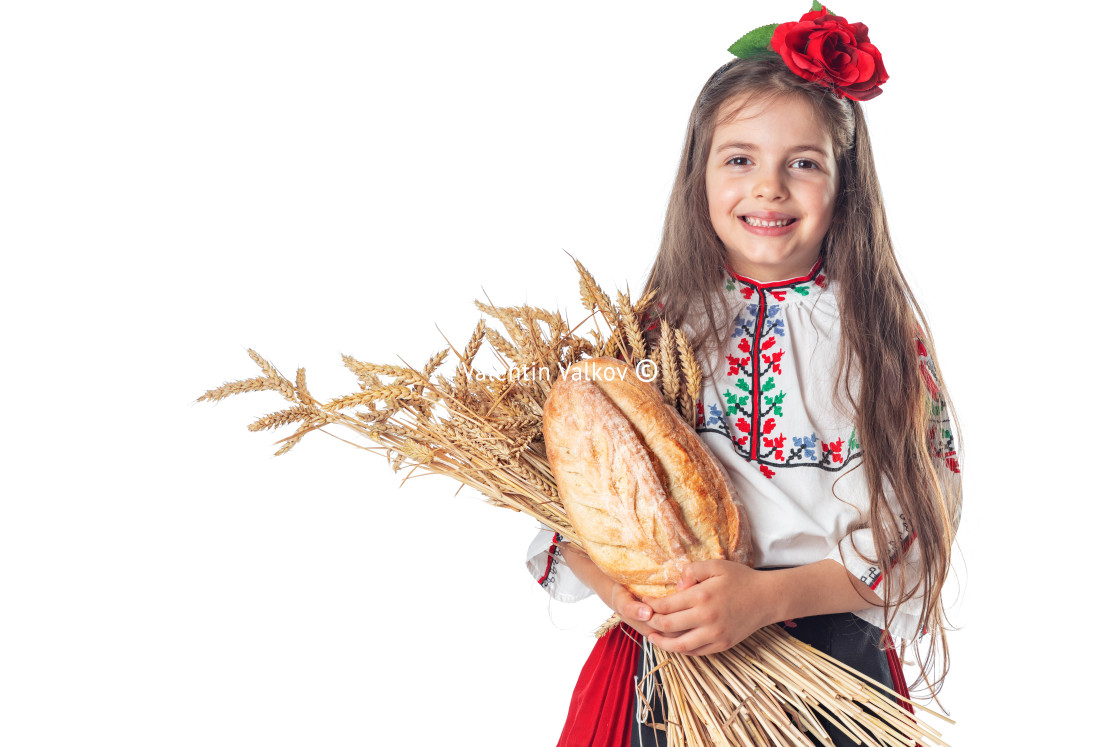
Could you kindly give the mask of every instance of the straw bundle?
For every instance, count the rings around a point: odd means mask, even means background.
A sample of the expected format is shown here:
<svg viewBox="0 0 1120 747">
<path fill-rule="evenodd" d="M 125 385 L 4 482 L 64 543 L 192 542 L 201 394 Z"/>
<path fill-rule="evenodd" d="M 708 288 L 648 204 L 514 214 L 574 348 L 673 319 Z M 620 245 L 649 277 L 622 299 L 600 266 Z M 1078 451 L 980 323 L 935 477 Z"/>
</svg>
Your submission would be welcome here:
<svg viewBox="0 0 1120 747">
<path fill-rule="evenodd" d="M 582 301 L 590 316 L 572 328 L 561 314 L 530 306 L 498 307 L 477 302 L 478 309 L 499 324 L 492 327 L 484 316 L 461 351 L 451 345 L 433 355 L 419 370 L 407 365 L 371 364 L 343 355 L 343 362 L 358 379 L 359 391 L 323 403 L 311 396 L 302 367 L 292 382 L 253 350 L 248 351 L 262 375 L 225 384 L 203 394 L 198 401 L 214 401 L 251 391 L 277 391 L 290 405 L 249 424 L 252 432 L 295 425 L 295 431 L 279 441 L 283 455 L 309 433 L 330 426 L 346 428 L 366 441 L 354 446 L 385 455 L 393 469 L 446 475 L 481 492 L 491 503 L 525 513 L 580 547 L 580 541 L 567 519 L 546 457 L 542 434 L 542 408 L 552 385 L 570 364 L 587 357 L 618 357 L 633 365 L 646 358 L 657 363 L 653 383 L 688 422 L 692 422 L 703 376 L 684 332 L 662 323 L 654 345 L 641 324 L 653 302 L 651 293 L 632 303 L 628 293 L 619 292 L 615 304 L 577 260 Z M 902 745 L 944 745 L 940 735 L 899 706 L 894 693 L 771 625 L 724 653 L 692 657 L 655 650 L 659 694 L 666 704 L 667 723 L 654 726 L 665 731 L 670 746 L 775 745 L 812 745 L 805 733 L 831 745 L 822 725 L 826 720 L 863 743 L 891 747 Z M 490 374 L 474 366 L 485 342 L 505 370 Z M 595 328 L 582 337 L 575 331 L 590 320 Z M 441 373 L 453 354 L 454 372 Z"/>
</svg>

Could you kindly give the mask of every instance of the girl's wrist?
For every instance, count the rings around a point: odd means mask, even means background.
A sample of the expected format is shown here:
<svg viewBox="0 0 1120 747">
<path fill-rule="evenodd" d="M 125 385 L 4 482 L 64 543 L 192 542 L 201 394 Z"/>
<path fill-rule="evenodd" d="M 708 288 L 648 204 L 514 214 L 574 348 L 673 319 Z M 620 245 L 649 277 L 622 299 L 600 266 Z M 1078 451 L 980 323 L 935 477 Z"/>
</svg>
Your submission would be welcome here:
<svg viewBox="0 0 1120 747">
<path fill-rule="evenodd" d="M 859 588 L 864 585 L 841 565 L 833 560 L 822 560 L 801 567 L 765 572 L 767 589 L 765 595 L 773 602 L 769 607 L 773 618 L 769 623 L 781 622 L 786 620 L 817 615 L 856 611 L 876 606 L 877 599 L 872 591 Z"/>
<path fill-rule="evenodd" d="M 767 612 L 762 626 L 780 622 L 804 615 L 796 614 L 798 607 L 796 596 L 798 592 L 798 583 L 797 574 L 787 573 L 798 569 L 785 569 L 780 570 L 760 572 L 760 581 L 762 585 L 762 596 L 767 603 L 761 607 Z"/>
</svg>

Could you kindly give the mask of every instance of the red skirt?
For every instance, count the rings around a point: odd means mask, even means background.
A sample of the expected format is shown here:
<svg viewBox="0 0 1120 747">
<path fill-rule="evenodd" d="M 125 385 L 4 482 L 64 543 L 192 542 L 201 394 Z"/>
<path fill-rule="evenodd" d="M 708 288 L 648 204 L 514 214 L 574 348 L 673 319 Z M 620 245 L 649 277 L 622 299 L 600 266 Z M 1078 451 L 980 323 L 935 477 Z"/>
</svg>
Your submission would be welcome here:
<svg viewBox="0 0 1120 747">
<path fill-rule="evenodd" d="M 630 744 L 635 704 L 635 677 L 640 660 L 641 636 L 628 626 L 620 624 L 598 640 L 581 671 L 573 693 L 566 721 L 557 747 L 619 747 Z"/>
</svg>

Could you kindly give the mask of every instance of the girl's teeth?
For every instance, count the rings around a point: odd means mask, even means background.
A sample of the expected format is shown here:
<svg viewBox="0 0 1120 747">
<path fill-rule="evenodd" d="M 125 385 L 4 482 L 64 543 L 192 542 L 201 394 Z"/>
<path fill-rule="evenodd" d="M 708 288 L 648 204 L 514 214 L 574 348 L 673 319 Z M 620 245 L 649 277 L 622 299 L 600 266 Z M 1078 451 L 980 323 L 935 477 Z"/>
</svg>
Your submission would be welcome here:
<svg viewBox="0 0 1120 747">
<path fill-rule="evenodd" d="M 775 220 L 768 221 L 749 217 L 745 217 L 746 222 L 750 225 L 757 227 L 779 227 L 788 225 L 793 219 Z"/>
</svg>

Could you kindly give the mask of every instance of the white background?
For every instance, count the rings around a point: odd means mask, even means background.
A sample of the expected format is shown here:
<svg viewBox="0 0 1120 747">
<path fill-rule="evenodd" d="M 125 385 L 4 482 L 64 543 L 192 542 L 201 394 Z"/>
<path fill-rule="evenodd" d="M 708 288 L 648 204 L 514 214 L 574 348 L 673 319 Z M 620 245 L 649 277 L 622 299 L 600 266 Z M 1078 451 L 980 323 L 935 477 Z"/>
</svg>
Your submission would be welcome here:
<svg viewBox="0 0 1120 747">
<path fill-rule="evenodd" d="M 436 744 L 465 731 L 492 745 L 554 745 L 573 684 L 605 607 L 550 604 L 521 565 L 534 525 L 433 477 L 399 484 L 384 462 L 327 437 L 309 437 L 286 457 L 244 425 L 283 404 L 275 394 L 247 395 L 215 406 L 192 404 L 204 390 L 257 372 L 244 350 L 252 346 L 289 375 L 306 365 L 313 394 L 324 400 L 356 388 L 338 356 L 420 365 L 447 337 L 459 346 L 478 319 L 473 298 L 579 310 L 571 251 L 608 287 L 640 287 L 654 254 L 688 112 L 698 89 L 739 35 L 761 24 L 798 18 L 808 4 L 583 2 L 368 2 L 6 2 L 0 22 L 0 300 L 3 316 L 3 493 L 0 520 L 0 743 L 7 745 L 321 745 Z M 1040 16 L 1008 4 L 849 2 L 835 10 L 867 24 L 891 75 L 883 96 L 866 106 L 899 257 L 930 319 L 964 429 L 967 504 L 959 541 L 966 592 L 953 607 L 952 672 L 942 695 L 958 725 L 945 731 L 954 746 L 1087 741 L 1109 714 L 1094 694 L 1113 668 L 1103 549 L 1116 525 L 1116 488 L 1103 478 L 1116 453 L 1109 320 L 1116 292 L 1115 125 L 1100 103 L 1112 97 L 1099 33 L 1106 5 L 1079 2 Z"/>
</svg>

